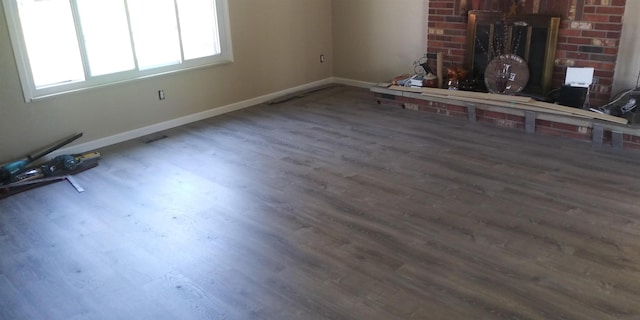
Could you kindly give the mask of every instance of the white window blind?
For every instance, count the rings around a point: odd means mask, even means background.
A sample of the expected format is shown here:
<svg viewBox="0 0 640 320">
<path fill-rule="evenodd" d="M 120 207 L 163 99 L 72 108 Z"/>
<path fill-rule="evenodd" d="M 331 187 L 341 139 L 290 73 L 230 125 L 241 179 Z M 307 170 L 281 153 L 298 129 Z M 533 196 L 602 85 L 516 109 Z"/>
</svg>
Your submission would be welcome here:
<svg viewBox="0 0 640 320">
<path fill-rule="evenodd" d="M 3 0 L 8 24 L 26 101 L 53 95 L 166 73 L 232 61 L 232 56 L 228 17 L 227 0 Z"/>
</svg>

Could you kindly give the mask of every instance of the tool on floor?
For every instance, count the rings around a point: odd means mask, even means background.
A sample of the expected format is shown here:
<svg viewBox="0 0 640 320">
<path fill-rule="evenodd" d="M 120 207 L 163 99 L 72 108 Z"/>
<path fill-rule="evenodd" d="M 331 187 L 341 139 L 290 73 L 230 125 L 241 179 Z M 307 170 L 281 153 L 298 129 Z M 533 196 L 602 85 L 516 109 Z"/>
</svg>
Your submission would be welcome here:
<svg viewBox="0 0 640 320">
<path fill-rule="evenodd" d="M 67 180 L 79 192 L 83 192 L 84 190 L 72 175 L 89 169 L 97 166 L 101 154 L 98 152 L 87 152 L 82 154 L 64 155 L 58 156 L 45 163 L 28 167 L 23 171 L 13 176 L 11 180 L 5 184 L 0 184 L 0 199 L 31 189 L 53 183 L 58 181 Z"/>
<path fill-rule="evenodd" d="M 26 158 L 8 163 L 4 165 L 0 168 L 0 185 L 12 181 L 15 176 L 23 172 L 28 165 L 52 152 L 76 140 L 81 137 L 84 133 L 78 133 L 47 149 L 35 155 L 27 155 Z"/>
<path fill-rule="evenodd" d="M 100 152 L 88 152 L 86 153 L 71 155 L 60 155 L 42 165 L 28 169 L 14 176 L 10 183 L 6 186 L 11 186 L 13 183 L 39 179 L 46 177 L 62 175 L 69 172 L 73 172 L 75 170 L 87 161 L 100 158 Z"/>
</svg>

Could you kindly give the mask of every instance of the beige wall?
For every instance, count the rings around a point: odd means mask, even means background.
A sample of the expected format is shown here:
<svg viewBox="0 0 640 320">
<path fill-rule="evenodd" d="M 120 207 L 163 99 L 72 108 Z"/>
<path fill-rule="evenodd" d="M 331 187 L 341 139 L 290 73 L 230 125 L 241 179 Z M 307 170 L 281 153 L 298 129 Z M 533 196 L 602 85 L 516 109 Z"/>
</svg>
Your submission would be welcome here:
<svg viewBox="0 0 640 320">
<path fill-rule="evenodd" d="M 425 0 L 333 0 L 333 38 L 335 59 L 334 64 L 334 75 L 338 77 L 369 82 L 382 82 L 400 74 L 413 72 L 413 61 L 419 58 L 425 53 L 426 37 L 426 11 L 428 7 Z"/>
<path fill-rule="evenodd" d="M 85 132 L 84 137 L 78 143 L 95 140 L 214 108 L 241 101 L 331 77 L 333 72 L 332 59 L 328 59 L 324 64 L 319 64 L 319 53 L 330 55 L 332 50 L 331 0 L 229 0 L 232 37 L 235 63 L 185 72 L 49 98 L 31 103 L 25 103 L 21 89 L 2 7 L 0 5 L 0 162 L 15 159 L 76 132 Z M 156 94 L 159 89 L 165 89 L 166 100 L 159 101 Z"/>
<path fill-rule="evenodd" d="M 63 137 L 82 131 L 85 135 L 80 142 L 95 140 L 151 125 L 335 76 L 341 78 L 370 82 L 388 81 L 393 76 L 406 72 L 412 72 L 412 62 L 425 52 L 427 0 L 229 0 L 235 63 L 185 72 L 75 93 L 30 103 L 24 102 L 7 30 L 4 14 L 0 5 L 0 162 L 20 157 Z M 634 86 L 640 66 L 640 44 L 632 33 L 639 29 L 638 20 L 632 14 L 640 11 L 640 1 L 627 1 L 627 11 L 614 87 L 620 89 Z M 156 94 L 158 89 L 164 89 L 168 98 L 164 101 L 159 101 Z M 328 58 L 324 64 L 319 64 L 318 57 L 323 52 Z"/>
<path fill-rule="evenodd" d="M 613 95 L 621 91 L 636 87 L 637 78 L 640 71 L 640 41 L 638 41 L 637 33 L 640 28 L 640 21 L 637 14 L 640 13 L 640 1 L 636 0 L 626 0 L 625 14 L 623 18 L 623 28 L 616 67 L 613 86 Z"/>
</svg>

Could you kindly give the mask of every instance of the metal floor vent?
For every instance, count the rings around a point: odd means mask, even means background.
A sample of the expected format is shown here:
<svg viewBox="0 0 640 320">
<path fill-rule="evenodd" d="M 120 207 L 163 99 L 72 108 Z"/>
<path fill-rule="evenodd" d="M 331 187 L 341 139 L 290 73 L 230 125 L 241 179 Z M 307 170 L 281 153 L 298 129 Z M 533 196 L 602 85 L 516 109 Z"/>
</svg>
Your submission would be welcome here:
<svg viewBox="0 0 640 320">
<path fill-rule="evenodd" d="M 160 140 L 168 138 L 168 136 L 166 135 L 159 135 L 150 138 L 144 141 L 145 144 L 149 144 Z"/>
</svg>

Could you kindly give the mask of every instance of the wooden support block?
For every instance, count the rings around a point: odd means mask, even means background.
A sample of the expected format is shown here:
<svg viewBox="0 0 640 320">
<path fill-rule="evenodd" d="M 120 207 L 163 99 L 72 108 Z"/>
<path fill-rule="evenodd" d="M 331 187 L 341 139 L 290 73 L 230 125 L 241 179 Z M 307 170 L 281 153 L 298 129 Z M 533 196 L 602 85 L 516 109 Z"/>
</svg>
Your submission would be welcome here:
<svg viewBox="0 0 640 320">
<path fill-rule="evenodd" d="M 574 114 L 594 119 L 599 119 L 616 123 L 621 124 L 628 124 L 628 120 L 624 118 L 603 114 L 597 113 L 592 111 L 575 108 L 568 107 L 549 103 L 545 102 L 535 101 L 536 102 L 527 103 L 527 105 L 531 105 L 552 110 L 560 110 Z"/>
<path fill-rule="evenodd" d="M 623 148 L 623 133 L 620 131 L 612 131 L 612 147 L 617 150 L 622 150 Z"/>
<path fill-rule="evenodd" d="M 438 81 L 438 88 L 442 88 L 443 86 L 443 78 L 444 74 L 443 69 L 443 55 L 442 51 L 437 53 L 436 64 L 436 70 Z"/>
<path fill-rule="evenodd" d="M 525 111 L 525 132 L 529 134 L 535 133 L 535 131 L 536 113 L 532 111 Z"/>
<path fill-rule="evenodd" d="M 467 111 L 469 122 L 476 123 L 477 121 L 477 117 L 475 104 L 471 103 L 465 103 L 465 106 Z"/>
<path fill-rule="evenodd" d="M 593 123 L 592 138 L 592 143 L 595 145 L 601 145 L 603 144 L 604 136 L 604 127 L 600 124 Z"/>
</svg>

